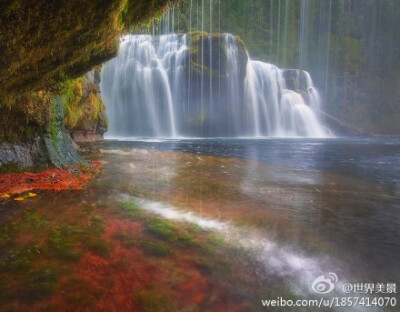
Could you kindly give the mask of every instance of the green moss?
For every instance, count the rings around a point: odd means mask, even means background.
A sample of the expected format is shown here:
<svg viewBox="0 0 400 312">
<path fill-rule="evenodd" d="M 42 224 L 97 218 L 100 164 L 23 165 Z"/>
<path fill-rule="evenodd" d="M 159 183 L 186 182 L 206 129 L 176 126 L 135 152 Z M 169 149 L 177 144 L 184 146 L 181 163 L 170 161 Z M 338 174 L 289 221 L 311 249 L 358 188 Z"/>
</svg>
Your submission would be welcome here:
<svg viewBox="0 0 400 312">
<path fill-rule="evenodd" d="M 7 252 L 4 257 L 0 264 L 1 269 L 5 270 L 6 271 L 14 271 L 12 272 L 26 270 L 30 268 L 31 259 L 33 256 L 33 251 L 29 248 L 25 248 L 27 249 L 14 249 Z"/>
<path fill-rule="evenodd" d="M 19 93 L 49 86 L 66 74 L 70 76 L 79 75 L 90 68 L 90 64 L 95 65 L 102 61 L 105 56 L 115 55 L 118 43 L 117 39 L 121 29 L 119 22 L 119 14 L 125 1 L 107 1 L 101 0 L 85 3 L 73 1 L 44 1 L 26 2 L 21 0 L 7 1 L 1 5 L 1 42 L 8 47 L 1 56 L 1 63 L 5 65 L 1 67 L 0 76 L 0 81 L 3 85 L 2 91 L 9 94 Z"/>
<path fill-rule="evenodd" d="M 2 126 L 0 133 L 0 142 L 19 142 L 38 137 L 48 130 L 51 104 L 46 92 L 51 92 L 53 97 L 57 94 L 61 94 L 58 84 L 83 75 L 95 66 L 103 63 L 117 54 L 121 32 L 149 19 L 175 0 L 141 0 L 137 1 L 119 0 L 115 1 L 101 0 L 86 1 L 50 0 L 27 1 L 19 0 L 0 2 L 0 122 Z M 87 100 L 92 109 L 77 111 L 68 106 L 68 125 L 79 125 L 79 114 L 90 120 L 97 119 L 106 126 L 106 119 L 98 117 L 103 107 L 97 94 L 90 93 Z M 72 96 L 71 89 L 67 89 L 67 95 Z M 75 99 L 69 97 L 72 101 L 75 106 Z M 89 111 L 89 116 L 84 115 Z"/>
<path fill-rule="evenodd" d="M 129 31 L 143 23 L 147 23 L 147 21 L 154 17 L 159 18 L 166 9 L 175 3 L 176 3 L 180 0 L 128 0 L 124 6 L 121 13 L 120 21 L 123 26 L 125 31 Z"/>
<path fill-rule="evenodd" d="M 161 219 L 151 219 L 146 221 L 145 226 L 148 233 L 157 238 L 164 240 L 170 240 L 174 238 L 174 234 L 176 233 L 176 229 L 175 225 L 171 222 Z"/>
<path fill-rule="evenodd" d="M 20 235 L 23 235 L 27 231 L 35 233 L 40 233 L 48 223 L 48 219 L 46 217 L 38 215 L 33 211 L 29 210 L 24 212 L 23 213 L 21 219 L 4 225 L 0 228 L 0 248 L 6 245 L 13 239 L 14 239 Z"/>
<path fill-rule="evenodd" d="M 136 298 L 140 305 L 142 310 L 145 312 L 171 312 L 177 310 L 173 306 L 168 297 L 159 290 L 153 289 L 141 290 L 137 295 Z"/>
<path fill-rule="evenodd" d="M 221 247 L 225 245 L 225 240 L 222 236 L 215 234 L 208 234 L 205 242 L 202 246 L 202 248 L 207 250 L 210 251 Z"/>
<path fill-rule="evenodd" d="M 2 165 L 0 168 L 0 174 L 5 174 L 21 172 L 22 170 L 17 163 L 7 163 L 9 164 Z"/>
<path fill-rule="evenodd" d="M 25 211 L 22 216 L 23 220 L 21 225 L 28 229 L 32 231 L 32 229 L 39 230 L 43 229 L 48 223 L 48 218 L 42 215 L 40 215 L 33 211 Z"/>
<path fill-rule="evenodd" d="M 0 93 L 0 99 L 23 93 L 36 89 L 45 89 L 66 76 L 71 77 L 77 77 L 85 73 L 94 66 L 102 63 L 116 54 L 118 46 L 118 39 L 123 28 L 127 29 L 142 22 L 146 22 L 158 12 L 174 1 L 168 0 L 142 0 L 136 1 L 120 0 L 116 1 L 96 0 L 87 2 L 62 0 L 56 1 L 39 0 L 32 2 L 28 2 L 21 0 L 5 1 L 0 4 L 0 50 L 4 52 L 0 56 L 0 82 L 2 86 Z"/>
<path fill-rule="evenodd" d="M 23 142 L 34 139 L 44 133 L 50 118 L 50 108 L 51 104 L 50 97 L 48 92 L 31 92 L 14 100 L 14 105 L 8 106 L 3 103 L 0 97 L 0 122 L 2 126 L 0 130 L 0 144 L 4 142 L 14 143 L 17 142 Z"/>
<path fill-rule="evenodd" d="M 57 288 L 58 283 L 59 273 L 57 269 L 51 268 L 44 268 L 30 273 L 25 283 L 22 287 L 26 294 L 23 296 L 23 300 L 32 303 L 43 299 L 49 297 L 54 294 Z"/>
<path fill-rule="evenodd" d="M 112 250 L 112 245 L 101 238 L 96 238 L 92 237 L 91 239 L 85 242 L 85 244 L 89 249 L 91 251 L 103 257 L 105 257 L 109 256 Z"/>
<path fill-rule="evenodd" d="M 224 76 L 226 73 L 227 67 L 226 63 L 227 61 L 225 41 L 221 33 L 215 33 L 211 35 L 212 39 L 211 53 L 213 62 L 210 64 L 210 44 L 209 35 L 207 32 L 195 31 L 188 34 L 191 70 L 192 74 L 197 75 L 203 74 L 207 77 L 212 76 L 210 77 L 216 78 Z"/>
<path fill-rule="evenodd" d="M 60 284 L 59 288 L 63 290 L 64 294 L 63 295 L 68 303 L 73 305 L 74 307 L 70 309 L 77 311 L 82 309 L 83 306 L 87 310 L 97 310 L 94 306 L 98 301 L 101 295 L 101 291 L 94 285 L 89 283 L 80 277 L 74 275 L 69 276 Z M 106 287 L 108 286 L 112 287 L 112 283 L 107 281 L 107 285 L 101 285 Z"/>
<path fill-rule="evenodd" d="M 147 232 L 154 237 L 161 240 L 167 241 L 182 247 L 197 247 L 199 243 L 196 238 L 199 232 L 198 228 L 181 223 L 175 224 L 167 220 L 161 219 L 155 218 L 157 219 L 150 219 L 145 221 L 145 227 Z"/>
<path fill-rule="evenodd" d="M 210 34 L 206 32 L 196 31 L 192 31 L 187 36 L 189 44 L 190 59 L 191 73 L 194 75 L 200 75 L 202 74 L 206 77 L 210 77 L 213 79 L 217 79 L 220 77 L 226 77 L 228 68 L 227 65 L 227 50 L 225 38 L 222 33 L 214 33 Z M 236 36 L 240 69 L 240 75 L 244 78 L 248 59 L 245 45 L 244 44 L 240 37 Z M 211 41 L 212 43 L 210 48 Z"/>
<path fill-rule="evenodd" d="M 137 245 L 137 239 L 130 234 L 125 232 L 118 232 L 113 235 L 113 239 L 120 241 L 123 246 L 129 248 L 133 247 Z"/>
<path fill-rule="evenodd" d="M 67 134 L 64 125 L 64 109 L 65 105 L 63 97 L 58 95 L 53 98 L 52 102 L 49 126 L 47 130 L 48 134 L 44 138 L 50 162 L 57 167 L 68 167 L 73 165 L 82 164 L 89 167 L 92 165 L 83 159 L 72 146 L 70 138 Z"/>
<path fill-rule="evenodd" d="M 108 124 L 108 120 L 105 113 L 105 106 L 101 99 L 99 87 L 94 83 L 83 77 L 71 80 L 67 80 L 63 85 L 61 94 L 62 93 L 65 104 L 65 115 L 64 122 L 67 129 L 71 131 L 75 130 L 92 131 L 102 134 L 107 130 Z M 93 74 L 96 75 L 100 75 L 100 69 L 96 68 Z"/>
<path fill-rule="evenodd" d="M 77 251 L 75 247 L 77 240 L 78 234 L 83 233 L 79 230 L 71 226 L 63 226 L 65 227 L 55 229 L 50 233 L 48 243 L 50 256 L 51 255 L 55 257 L 60 260 L 76 262 L 81 258 L 81 253 Z"/>
<path fill-rule="evenodd" d="M 163 257 L 169 255 L 171 251 L 170 250 L 169 246 L 163 242 L 159 241 L 155 242 L 150 240 L 143 240 L 145 241 L 141 241 L 140 245 L 141 247 L 148 256 L 159 257 Z"/>
<path fill-rule="evenodd" d="M 118 204 L 119 209 L 120 209 L 123 211 L 127 212 L 128 215 L 132 217 L 137 217 L 140 213 L 140 209 L 137 203 L 135 202 L 130 202 L 126 203 L 122 203 Z"/>
</svg>

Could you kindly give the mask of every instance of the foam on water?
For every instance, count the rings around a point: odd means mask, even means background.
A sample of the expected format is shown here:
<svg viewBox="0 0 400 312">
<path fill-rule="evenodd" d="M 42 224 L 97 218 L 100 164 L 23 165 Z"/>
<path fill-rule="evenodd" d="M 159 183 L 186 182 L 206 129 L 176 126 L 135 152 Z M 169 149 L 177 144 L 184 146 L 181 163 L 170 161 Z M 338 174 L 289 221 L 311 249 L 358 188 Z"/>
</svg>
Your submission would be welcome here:
<svg viewBox="0 0 400 312">
<path fill-rule="evenodd" d="M 329 133 L 322 125 L 318 115 L 321 108 L 320 97 L 309 74 L 302 70 L 291 70 L 280 69 L 274 65 L 244 57 L 239 53 L 243 48 L 233 34 L 222 34 L 225 47 L 219 53 L 225 53 L 226 65 L 211 69 L 220 75 L 218 83 L 203 73 L 207 63 L 202 66 L 201 78 L 196 74 L 191 66 L 190 42 L 186 35 L 171 34 L 158 36 L 142 35 L 130 35 L 123 38 L 118 56 L 103 66 L 101 74 L 101 94 L 107 108 L 106 112 L 110 123 L 107 138 L 130 140 L 134 137 L 165 139 L 169 138 L 192 137 L 251 137 L 255 138 L 268 137 L 330 137 Z M 208 41 L 210 46 L 218 41 L 212 40 L 212 36 L 207 36 L 202 42 Z"/>
<path fill-rule="evenodd" d="M 150 213 L 158 215 L 163 218 L 178 222 L 185 222 L 192 223 L 197 225 L 205 230 L 218 232 L 225 240 L 227 244 L 243 248 L 250 255 L 257 259 L 264 267 L 268 275 L 285 277 L 293 292 L 299 295 L 307 295 L 314 294 L 311 288 L 312 282 L 320 275 L 327 272 L 334 271 L 338 268 L 328 258 L 307 256 L 298 251 L 294 251 L 290 246 L 283 246 L 279 243 L 267 237 L 265 233 L 262 233 L 254 229 L 246 229 L 238 227 L 229 222 L 204 217 L 192 212 L 179 209 L 171 205 L 155 201 L 133 197 L 125 194 L 120 194 L 120 201 L 136 201 L 141 209 Z M 341 276 L 341 281 L 338 286 L 342 285 L 346 280 Z M 336 291 L 331 294 L 339 295 L 343 295 L 340 291 Z"/>
</svg>

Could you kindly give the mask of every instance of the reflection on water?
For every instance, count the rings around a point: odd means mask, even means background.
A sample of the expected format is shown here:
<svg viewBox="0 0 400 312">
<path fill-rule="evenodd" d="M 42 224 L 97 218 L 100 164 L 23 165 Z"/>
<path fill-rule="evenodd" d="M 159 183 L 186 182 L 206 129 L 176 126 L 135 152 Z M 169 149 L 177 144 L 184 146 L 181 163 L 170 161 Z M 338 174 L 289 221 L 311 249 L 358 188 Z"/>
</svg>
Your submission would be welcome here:
<svg viewBox="0 0 400 312">
<path fill-rule="evenodd" d="M 137 149 L 174 151 L 179 153 L 154 152 L 143 162 L 144 168 L 140 167 L 141 161 L 135 158 L 136 169 L 133 177 L 140 178 L 141 192 L 147 196 L 167 201 L 209 216 L 232 221 L 241 226 L 259 228 L 278 241 L 311 254 L 328 254 L 346 264 L 343 270 L 352 274 L 356 279 L 399 280 L 398 259 L 400 254 L 399 237 L 400 213 L 399 209 L 400 139 L 379 139 L 280 140 L 276 139 L 254 140 L 249 139 L 167 140 L 163 142 L 108 142 L 103 146 L 118 146 L 127 150 Z M 164 185 L 159 185 L 160 173 L 167 166 L 175 175 Z M 210 155 L 225 157 L 218 158 Z"/>
<path fill-rule="evenodd" d="M 80 310 L 84 306 L 105 310 L 164 311 L 260 311 L 260 300 L 280 296 L 294 298 L 310 296 L 312 280 L 322 273 L 333 272 L 338 275 L 340 283 L 353 282 L 395 283 L 399 281 L 398 259 L 400 252 L 399 175 L 400 143 L 397 139 L 379 140 L 250 140 L 250 139 L 138 141 L 127 142 L 109 141 L 102 143 L 100 153 L 90 157 L 102 163 L 102 173 L 82 193 L 39 193 L 38 197 L 23 203 L 1 201 L 0 209 L 5 212 L 0 229 L 0 271 L 4 276 L 0 282 L 0 303 L 9 310 L 56 310 L 55 306 L 65 306 L 65 311 Z"/>
<path fill-rule="evenodd" d="M 230 223 L 214 219 L 199 216 L 189 211 L 184 211 L 163 203 L 135 198 L 125 195 L 121 195 L 122 201 L 126 202 L 137 201 L 138 205 L 144 210 L 161 216 L 166 219 L 170 220 L 195 224 L 206 230 L 218 232 L 225 240 L 225 242 L 233 246 L 239 246 L 265 266 L 265 269 L 269 276 L 280 276 L 290 280 L 291 291 L 304 295 L 309 294 L 312 283 L 316 276 L 325 270 L 329 270 L 329 264 L 332 268 L 332 263 L 328 263 L 327 259 L 317 258 L 310 258 L 295 252 L 289 248 L 286 248 L 267 238 L 264 233 L 251 228 L 240 228 L 235 226 Z"/>
</svg>

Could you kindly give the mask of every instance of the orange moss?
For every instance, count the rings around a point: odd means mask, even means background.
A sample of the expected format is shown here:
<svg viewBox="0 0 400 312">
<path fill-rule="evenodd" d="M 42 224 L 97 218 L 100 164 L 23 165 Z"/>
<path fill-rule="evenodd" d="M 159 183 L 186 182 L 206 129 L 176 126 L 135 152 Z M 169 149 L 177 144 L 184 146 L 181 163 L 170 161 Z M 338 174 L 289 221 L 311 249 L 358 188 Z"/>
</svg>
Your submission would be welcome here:
<svg viewBox="0 0 400 312">
<path fill-rule="evenodd" d="M 83 189 L 86 183 L 91 180 L 98 170 L 99 163 L 93 163 L 94 169 L 84 167 L 80 167 L 75 173 L 67 169 L 48 169 L 39 173 L 25 172 L 0 175 L 0 198 L 6 199 L 13 195 L 19 194 L 35 190 L 51 190 L 55 191 L 70 190 L 79 190 Z M 18 197 L 13 200 L 18 200 L 25 197 Z M 26 197 L 33 197 L 30 192 Z"/>
</svg>

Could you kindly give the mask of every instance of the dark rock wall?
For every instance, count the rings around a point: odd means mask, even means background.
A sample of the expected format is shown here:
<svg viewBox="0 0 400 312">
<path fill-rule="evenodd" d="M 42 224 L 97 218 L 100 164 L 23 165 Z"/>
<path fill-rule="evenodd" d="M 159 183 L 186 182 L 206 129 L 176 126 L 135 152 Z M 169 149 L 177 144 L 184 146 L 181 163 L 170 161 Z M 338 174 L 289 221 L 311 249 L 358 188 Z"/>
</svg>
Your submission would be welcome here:
<svg viewBox="0 0 400 312">
<path fill-rule="evenodd" d="M 71 91 L 71 85 L 77 85 L 75 78 L 83 75 L 95 66 L 104 62 L 117 54 L 120 35 L 123 31 L 148 20 L 158 12 L 166 8 L 173 0 L 117 0 L 113 1 L 105 0 L 80 1 L 76 0 L 38 0 L 34 1 L 14 0 L 2 0 L 0 7 L 0 165 L 15 163 L 22 167 L 26 167 L 41 161 L 48 161 L 57 166 L 68 165 L 74 160 L 81 162 L 68 142 L 69 138 L 64 127 L 64 122 L 58 122 L 56 130 L 52 111 L 59 108 L 54 100 L 62 101 L 65 112 L 65 126 L 72 131 L 84 130 L 102 134 L 106 129 L 107 124 L 104 112 L 104 107 L 96 90 L 95 81 L 86 80 L 82 88 L 81 103 L 71 102 L 77 98 L 76 90 Z M 72 104 L 79 104 L 68 111 Z M 53 134 L 59 132 L 57 140 Z M 77 110 L 86 114 L 78 115 Z M 68 120 L 69 116 L 77 119 Z"/>
</svg>

